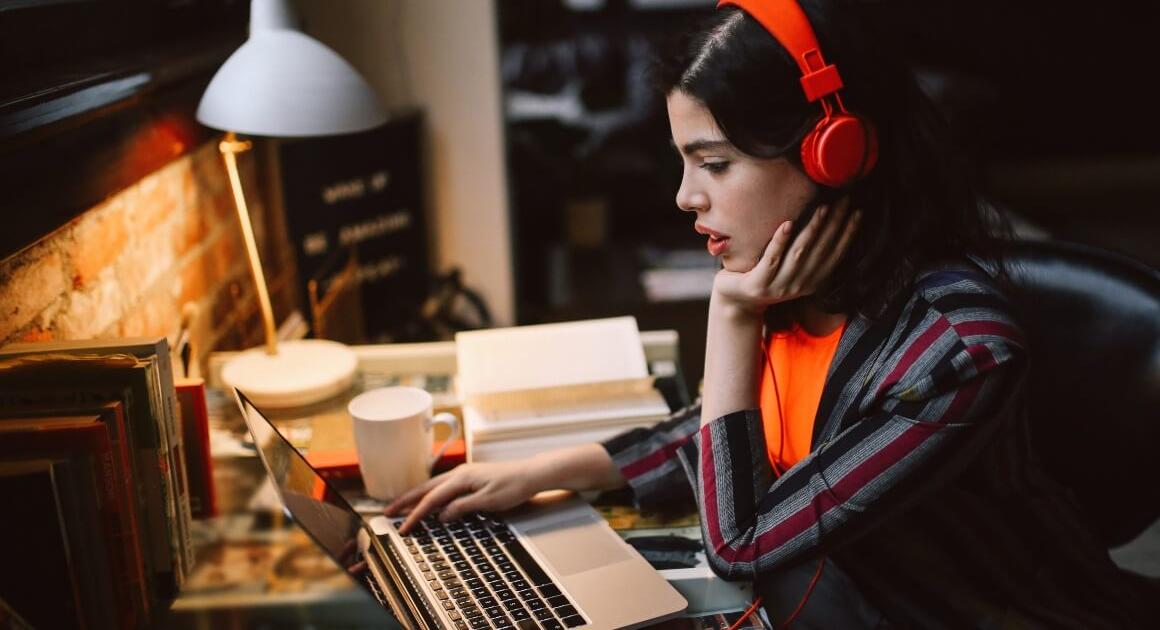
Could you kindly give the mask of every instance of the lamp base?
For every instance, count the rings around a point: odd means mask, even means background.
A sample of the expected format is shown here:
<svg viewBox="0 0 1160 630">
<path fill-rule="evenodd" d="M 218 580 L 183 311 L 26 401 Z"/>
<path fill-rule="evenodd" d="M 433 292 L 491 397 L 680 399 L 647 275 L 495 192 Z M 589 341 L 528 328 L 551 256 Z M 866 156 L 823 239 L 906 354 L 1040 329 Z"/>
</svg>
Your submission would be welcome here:
<svg viewBox="0 0 1160 630">
<path fill-rule="evenodd" d="M 351 386 L 357 370 L 357 356 L 350 348 L 338 342 L 312 339 L 282 342 L 278 344 L 278 353 L 272 356 L 267 354 L 264 347 L 250 349 L 231 360 L 222 369 L 221 377 L 226 386 L 239 388 L 255 405 L 266 408 L 284 408 L 308 405 L 339 394 Z"/>
</svg>

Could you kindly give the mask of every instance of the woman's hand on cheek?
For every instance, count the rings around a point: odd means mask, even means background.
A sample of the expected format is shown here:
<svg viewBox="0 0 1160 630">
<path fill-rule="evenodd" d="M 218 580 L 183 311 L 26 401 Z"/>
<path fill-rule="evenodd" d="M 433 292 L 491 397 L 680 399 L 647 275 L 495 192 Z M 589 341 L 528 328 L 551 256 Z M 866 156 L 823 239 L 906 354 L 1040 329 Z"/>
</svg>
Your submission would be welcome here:
<svg viewBox="0 0 1160 630">
<path fill-rule="evenodd" d="M 844 197 L 833 206 L 822 206 L 794 241 L 790 242 L 791 222 L 787 221 L 778 228 L 753 268 L 745 272 L 719 271 L 714 282 L 714 292 L 734 306 L 758 316 L 769 306 L 814 293 L 831 273 L 848 247 L 860 219 L 860 210 L 848 217 L 848 198 Z"/>
</svg>

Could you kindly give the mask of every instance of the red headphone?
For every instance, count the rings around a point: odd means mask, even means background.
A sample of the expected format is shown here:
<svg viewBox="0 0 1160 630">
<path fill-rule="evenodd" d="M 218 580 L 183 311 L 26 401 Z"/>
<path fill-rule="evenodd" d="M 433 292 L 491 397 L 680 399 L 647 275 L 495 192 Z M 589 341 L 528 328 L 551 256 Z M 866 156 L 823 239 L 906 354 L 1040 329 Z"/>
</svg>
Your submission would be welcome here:
<svg viewBox="0 0 1160 630">
<path fill-rule="evenodd" d="M 825 63 L 812 27 L 796 0 L 719 0 L 717 8 L 733 4 L 757 20 L 790 54 L 802 71 L 801 86 L 809 103 L 820 100 L 824 115 L 802 141 L 801 156 L 806 174 L 818 184 L 835 188 L 845 187 L 870 173 L 877 160 L 878 144 L 875 129 L 867 119 L 846 111 L 838 91 L 844 86 L 835 65 Z"/>
</svg>

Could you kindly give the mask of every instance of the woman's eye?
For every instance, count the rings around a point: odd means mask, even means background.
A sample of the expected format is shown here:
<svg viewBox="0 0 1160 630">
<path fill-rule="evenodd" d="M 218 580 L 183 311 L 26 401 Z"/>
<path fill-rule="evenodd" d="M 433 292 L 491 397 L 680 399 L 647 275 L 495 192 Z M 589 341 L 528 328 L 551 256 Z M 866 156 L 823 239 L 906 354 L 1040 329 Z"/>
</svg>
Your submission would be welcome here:
<svg viewBox="0 0 1160 630">
<path fill-rule="evenodd" d="M 703 162 L 699 167 L 713 174 L 719 174 L 725 172 L 729 165 L 729 161 L 719 161 L 715 162 Z"/>
</svg>

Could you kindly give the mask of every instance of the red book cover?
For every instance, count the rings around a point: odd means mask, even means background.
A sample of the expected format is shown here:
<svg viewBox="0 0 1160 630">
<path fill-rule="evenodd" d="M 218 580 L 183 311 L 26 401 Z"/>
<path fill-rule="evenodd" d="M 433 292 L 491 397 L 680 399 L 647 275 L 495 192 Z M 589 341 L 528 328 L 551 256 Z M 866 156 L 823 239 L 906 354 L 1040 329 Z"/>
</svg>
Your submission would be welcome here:
<svg viewBox="0 0 1160 630">
<path fill-rule="evenodd" d="M 151 602 L 157 610 L 175 597 L 183 577 L 181 567 L 182 547 L 175 539 L 179 537 L 175 499 L 178 495 L 168 472 L 168 441 L 161 420 L 152 403 L 157 392 L 153 382 L 156 360 L 147 362 L 132 356 L 138 346 L 120 346 L 117 355 L 61 354 L 79 351 L 106 341 L 76 342 L 80 348 L 68 350 L 74 342 L 51 344 L 11 344 L 0 349 L 0 407 L 7 415 L 28 415 L 21 411 L 33 406 L 70 408 L 116 400 L 122 403 L 132 451 L 136 501 L 142 538 L 140 542 L 149 569 Z M 79 412 L 67 411 L 55 415 L 74 415 Z"/>
<path fill-rule="evenodd" d="M 117 614 L 121 627 L 134 628 L 144 625 L 145 619 L 141 613 L 143 580 L 139 550 L 132 536 L 133 527 L 131 523 L 132 498 L 124 495 L 127 487 L 119 475 L 117 462 L 127 463 L 127 453 L 119 453 L 123 448 L 114 449 L 109 430 L 99 415 L 9 419 L 0 422 L 0 457 L 57 456 L 92 455 L 98 468 L 101 529 L 111 543 L 109 561 L 114 573 L 114 589 Z"/>
<path fill-rule="evenodd" d="M 141 481 L 135 476 L 132 438 L 121 401 L 92 401 L 64 404 L 39 404 L 16 409 L 0 409 L 0 423 L 14 417 L 35 418 L 96 414 L 107 428 L 114 455 L 114 466 L 119 497 L 127 509 L 123 509 L 125 564 L 130 570 L 127 576 L 135 595 L 135 603 L 144 619 L 148 619 L 152 607 L 151 583 L 146 578 L 152 574 L 152 568 L 142 536 L 146 515 L 138 504 L 138 489 Z"/>
<path fill-rule="evenodd" d="M 322 477 L 329 479 L 342 479 L 357 478 L 361 476 L 358 464 L 357 450 L 353 448 L 344 449 L 330 449 L 318 451 L 309 451 L 304 455 L 309 464 L 317 470 Z M 465 462 L 465 445 L 462 439 L 453 441 L 441 458 L 436 462 L 433 468 L 433 473 L 443 472 Z M 436 442 L 432 451 L 433 456 L 441 447 L 443 442 Z"/>
<path fill-rule="evenodd" d="M 193 518 L 206 518 L 216 516 L 217 512 L 210 444 L 209 421 L 206 403 L 206 392 L 204 379 L 185 378 L 176 380 L 175 385 L 180 410 L 190 504 Z"/>
<path fill-rule="evenodd" d="M 0 571 L 0 611 L 11 606 L 12 614 L 21 616 L 27 625 L 13 624 L 11 618 L 0 613 L 0 628 L 66 628 L 85 628 L 87 619 L 100 619 L 100 613 L 88 604 L 96 593 L 85 592 L 78 579 L 93 568 L 86 565 L 84 556 L 74 550 L 83 544 L 74 536 L 70 541 L 68 512 L 74 506 L 60 487 L 65 484 L 73 462 L 49 459 L 0 461 L 0 494 L 8 505 L 19 506 L 19 518 L 0 518 L 0 554 L 6 567 L 20 567 L 20 571 L 10 570 Z"/>
</svg>

